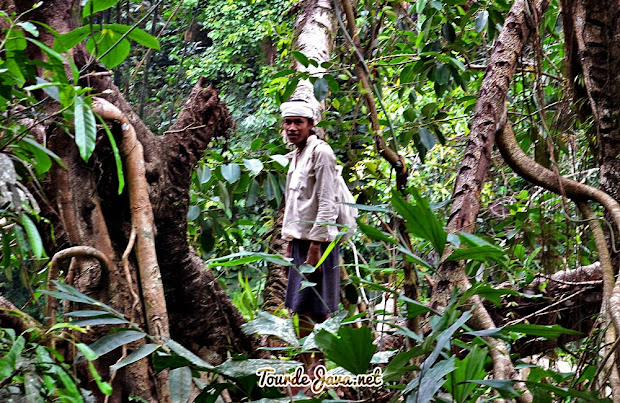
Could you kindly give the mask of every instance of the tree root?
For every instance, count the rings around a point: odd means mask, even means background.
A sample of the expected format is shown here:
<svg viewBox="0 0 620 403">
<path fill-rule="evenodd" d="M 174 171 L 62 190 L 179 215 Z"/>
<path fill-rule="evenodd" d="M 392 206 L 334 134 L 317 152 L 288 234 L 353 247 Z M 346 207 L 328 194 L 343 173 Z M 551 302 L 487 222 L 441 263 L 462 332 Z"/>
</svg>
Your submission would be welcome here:
<svg viewBox="0 0 620 403">
<path fill-rule="evenodd" d="M 516 140 L 510 122 L 506 120 L 497 132 L 496 141 L 497 146 L 508 165 L 518 174 L 533 183 L 557 194 L 564 194 L 577 203 L 578 208 L 588 221 L 595 241 L 603 274 L 603 298 L 602 307 L 609 315 L 614 326 L 614 332 L 605 337 L 611 341 L 612 334 L 620 334 L 620 280 L 616 281 L 605 237 L 596 216 L 587 204 L 585 200 L 594 200 L 603 205 L 612 216 L 616 226 L 620 231 L 620 204 L 606 193 L 596 188 L 565 178 L 538 164 L 523 152 Z M 611 370 L 611 384 L 614 397 L 620 399 L 620 381 L 614 360 Z"/>
<path fill-rule="evenodd" d="M 47 289 L 53 292 L 56 288 L 53 282 L 58 279 L 59 271 L 59 262 L 68 259 L 76 257 L 95 258 L 102 264 L 104 270 L 108 270 L 111 266 L 110 262 L 106 255 L 97 249 L 89 246 L 75 246 L 57 252 L 53 257 L 51 262 L 48 276 Z M 55 324 L 55 319 L 57 306 L 57 302 L 56 298 L 50 296 L 47 298 L 46 311 L 46 315 L 49 321 L 50 326 Z"/>
<path fill-rule="evenodd" d="M 101 98 L 94 98 L 92 107 L 94 112 L 107 120 L 115 120 L 120 123 L 123 134 L 121 145 L 121 153 L 124 159 L 125 173 L 127 180 L 131 213 L 132 231 L 136 237 L 136 254 L 146 319 L 147 331 L 162 343 L 170 337 L 169 321 L 163 284 L 159 267 L 155 245 L 156 227 L 155 229 L 153 210 L 149 196 L 149 188 L 147 182 L 143 146 L 138 140 L 133 126 L 125 114 L 111 103 Z M 158 394 L 161 401 L 169 401 L 168 374 L 165 370 L 156 375 Z"/>
</svg>

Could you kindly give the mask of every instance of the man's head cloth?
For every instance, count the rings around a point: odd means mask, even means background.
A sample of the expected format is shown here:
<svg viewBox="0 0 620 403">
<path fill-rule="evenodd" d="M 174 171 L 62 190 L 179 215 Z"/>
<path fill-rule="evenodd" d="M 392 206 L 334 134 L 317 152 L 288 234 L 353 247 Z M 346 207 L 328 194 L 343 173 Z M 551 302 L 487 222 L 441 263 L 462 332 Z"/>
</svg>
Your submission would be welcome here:
<svg viewBox="0 0 620 403">
<path fill-rule="evenodd" d="M 282 118 L 291 117 L 304 117 L 310 119 L 314 119 L 314 111 L 312 107 L 307 102 L 303 101 L 291 101 L 282 103 L 280 107 L 282 115 Z"/>
</svg>

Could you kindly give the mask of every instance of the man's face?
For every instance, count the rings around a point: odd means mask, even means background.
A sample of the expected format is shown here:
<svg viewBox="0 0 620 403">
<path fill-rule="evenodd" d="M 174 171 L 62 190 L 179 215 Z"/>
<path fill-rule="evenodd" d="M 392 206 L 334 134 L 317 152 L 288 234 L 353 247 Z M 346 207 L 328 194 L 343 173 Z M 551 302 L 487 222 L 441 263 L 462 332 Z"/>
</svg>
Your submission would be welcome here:
<svg viewBox="0 0 620 403">
<path fill-rule="evenodd" d="M 283 120 L 283 127 L 286 133 L 288 141 L 296 146 L 304 145 L 306 141 L 310 134 L 311 129 L 313 128 L 313 124 L 310 123 L 308 118 L 302 117 L 290 116 L 292 117 L 285 117 Z"/>
</svg>

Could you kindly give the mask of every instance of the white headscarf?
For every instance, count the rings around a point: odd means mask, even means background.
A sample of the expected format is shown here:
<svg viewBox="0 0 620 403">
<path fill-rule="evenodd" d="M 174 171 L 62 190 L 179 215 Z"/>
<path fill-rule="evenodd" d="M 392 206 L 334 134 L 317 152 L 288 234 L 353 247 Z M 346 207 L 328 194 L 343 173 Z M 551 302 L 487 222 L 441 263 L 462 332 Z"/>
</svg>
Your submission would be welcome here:
<svg viewBox="0 0 620 403">
<path fill-rule="evenodd" d="M 309 118 L 310 119 L 314 119 L 314 110 L 309 103 L 302 101 L 283 102 L 280 107 L 283 118 L 292 116 Z"/>
</svg>

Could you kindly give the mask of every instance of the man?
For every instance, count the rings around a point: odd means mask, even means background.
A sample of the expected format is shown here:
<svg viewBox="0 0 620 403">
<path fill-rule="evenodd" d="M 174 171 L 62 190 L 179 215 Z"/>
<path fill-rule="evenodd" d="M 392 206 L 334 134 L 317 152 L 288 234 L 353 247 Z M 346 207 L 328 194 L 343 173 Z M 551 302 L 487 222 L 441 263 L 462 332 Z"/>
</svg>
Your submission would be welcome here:
<svg viewBox="0 0 620 403">
<path fill-rule="evenodd" d="M 289 241 L 287 257 L 293 257 L 293 265 L 289 270 L 285 306 L 299 314 L 299 331 L 301 338 L 310 334 L 315 323 L 320 323 L 326 320 L 330 313 L 337 310 L 339 301 L 339 286 L 340 280 L 338 247 L 334 248 L 319 268 L 311 273 L 301 273 L 300 266 L 304 264 L 316 267 L 330 242 L 334 240 L 340 231 L 335 225 L 337 217 L 336 198 L 336 159 L 332 149 L 327 143 L 319 139 L 314 132 L 314 110 L 306 101 L 289 101 L 281 105 L 283 126 L 288 142 L 295 146 L 295 151 L 289 154 L 291 158 L 287 177 L 286 204 L 282 229 L 282 238 Z M 304 354 L 302 358 L 307 367 L 316 367 L 322 358 L 320 354 L 315 354 L 311 363 L 309 354 Z M 301 287 L 304 280 L 317 285 Z"/>
</svg>

